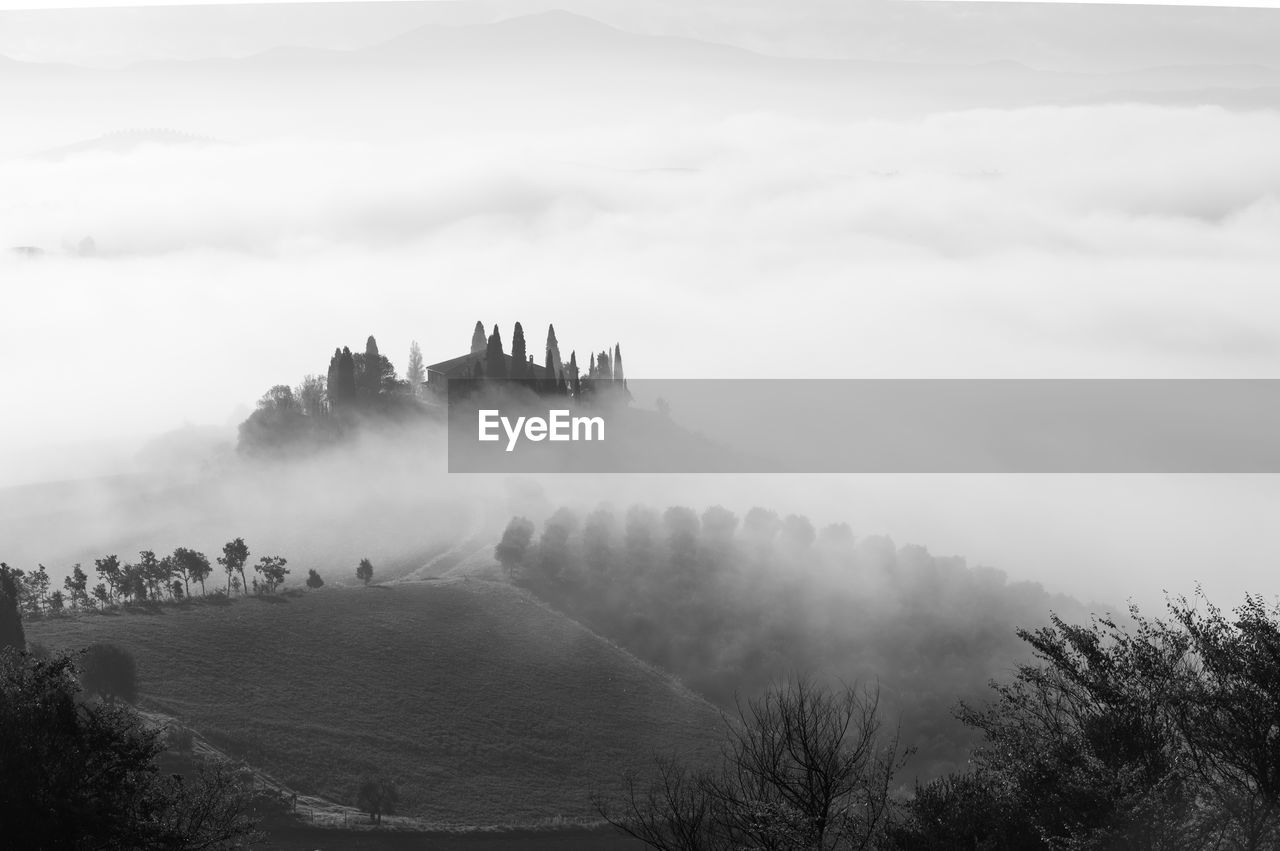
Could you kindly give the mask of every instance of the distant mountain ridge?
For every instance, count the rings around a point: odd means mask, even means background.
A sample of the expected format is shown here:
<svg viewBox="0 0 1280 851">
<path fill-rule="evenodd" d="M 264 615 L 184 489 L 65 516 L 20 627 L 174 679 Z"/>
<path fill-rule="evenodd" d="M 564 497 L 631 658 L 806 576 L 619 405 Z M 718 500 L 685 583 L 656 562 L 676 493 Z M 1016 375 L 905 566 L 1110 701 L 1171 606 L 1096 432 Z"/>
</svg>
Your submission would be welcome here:
<svg viewBox="0 0 1280 851">
<path fill-rule="evenodd" d="M 170 147 L 199 147 L 228 144 L 216 139 L 167 128 L 125 129 L 112 132 L 90 139 L 55 148 L 48 149 L 32 154 L 32 158 L 57 161 L 70 156 L 85 153 L 104 153 L 127 154 L 147 145 Z"/>
</svg>

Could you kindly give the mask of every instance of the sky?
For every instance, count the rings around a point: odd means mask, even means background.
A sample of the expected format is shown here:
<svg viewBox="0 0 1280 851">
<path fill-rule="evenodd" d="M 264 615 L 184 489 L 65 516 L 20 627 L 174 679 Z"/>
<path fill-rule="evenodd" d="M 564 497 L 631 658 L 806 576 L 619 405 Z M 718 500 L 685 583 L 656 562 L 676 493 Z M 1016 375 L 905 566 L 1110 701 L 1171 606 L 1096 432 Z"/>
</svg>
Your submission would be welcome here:
<svg viewBox="0 0 1280 851">
<path fill-rule="evenodd" d="M 1280 59 L 1274 46 L 1280 13 L 1186 10 L 972 6 L 980 27 L 940 4 L 732 3 L 629 4 L 584 0 L 569 14 L 506 19 L 549 6 L 523 2 L 0 13 L 0 99 L 8 124 L 0 146 L 0 274 L 10 301 L 0 318 L 0 377 L 16 406 L 0 428 L 0 486 L 128 471 L 147 440 L 187 425 L 229 434 L 269 386 L 324 373 L 334 346 L 361 347 L 370 333 L 400 369 L 416 339 L 429 363 L 465 352 L 475 322 L 525 325 L 535 352 L 552 322 L 564 353 L 622 344 L 629 375 L 657 377 L 1278 377 L 1280 298 L 1273 287 L 1280 262 Z M 1126 567 L 1149 560 L 1184 591 L 1217 558 L 1214 578 L 1234 594 L 1280 553 L 1265 521 L 1278 496 L 1270 479 L 832 479 L 788 483 L 625 485 L 667 501 L 725 501 L 747 495 L 923 544 L 1094 596 L 1151 592 L 1151 572 Z M 40 247 L 35 260 L 10 248 Z"/>
</svg>

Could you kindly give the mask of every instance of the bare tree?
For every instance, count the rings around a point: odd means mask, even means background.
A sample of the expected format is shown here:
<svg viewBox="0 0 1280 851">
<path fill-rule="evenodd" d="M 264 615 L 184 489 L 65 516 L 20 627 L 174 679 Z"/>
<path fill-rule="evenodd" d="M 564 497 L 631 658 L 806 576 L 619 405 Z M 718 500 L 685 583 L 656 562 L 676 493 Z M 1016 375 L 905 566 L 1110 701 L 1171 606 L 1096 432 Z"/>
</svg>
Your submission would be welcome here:
<svg viewBox="0 0 1280 851">
<path fill-rule="evenodd" d="M 657 773 L 646 786 L 631 776 L 624 778 L 624 801 L 618 810 L 603 795 L 593 797 L 598 813 L 618 829 L 660 851 L 714 851 L 747 847 L 764 851 L 826 851 L 873 848 L 887 827 L 892 779 L 910 751 L 902 751 L 897 733 L 883 734 L 878 716 L 878 690 L 847 686 L 835 692 L 804 678 L 777 684 L 760 697 L 737 706 L 736 717 L 727 717 L 720 767 L 699 772 L 670 759 L 657 760 Z"/>
<path fill-rule="evenodd" d="M 615 813 L 606 797 L 598 793 L 592 796 L 593 803 L 599 813 L 619 830 L 659 851 L 716 851 L 729 848 L 716 829 L 712 776 L 708 772 L 692 770 L 673 757 L 659 756 L 655 758 L 655 773 L 648 782 L 642 781 L 635 772 L 628 772 L 623 779 L 625 793 L 621 811 Z"/>
</svg>

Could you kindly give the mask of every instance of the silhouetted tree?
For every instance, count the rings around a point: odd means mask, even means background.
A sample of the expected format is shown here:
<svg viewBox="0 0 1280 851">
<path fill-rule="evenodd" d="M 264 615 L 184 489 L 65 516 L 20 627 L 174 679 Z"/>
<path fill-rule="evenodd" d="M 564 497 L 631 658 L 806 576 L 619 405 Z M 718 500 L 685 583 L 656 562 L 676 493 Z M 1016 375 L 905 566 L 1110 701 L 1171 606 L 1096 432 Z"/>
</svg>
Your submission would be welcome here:
<svg viewBox="0 0 1280 851">
<path fill-rule="evenodd" d="M 516 322 L 514 327 L 512 349 L 512 363 L 509 377 L 513 379 L 523 379 L 529 377 L 527 370 L 527 354 L 525 337 L 521 323 Z"/>
<path fill-rule="evenodd" d="M 973 754 L 975 770 L 1007 793 L 1007 810 L 1019 814 L 1050 847 L 1171 849 L 1200 848 L 1270 849 L 1280 846 L 1280 707 L 1275 695 L 1280 678 L 1280 607 L 1268 609 L 1259 598 L 1250 597 L 1228 618 L 1210 604 L 1170 603 L 1171 621 L 1145 618 L 1131 605 L 1128 626 L 1108 617 L 1095 617 L 1090 625 L 1072 625 L 1055 616 L 1050 626 L 1018 633 L 1033 649 L 1037 661 L 1020 665 L 1012 682 L 994 684 L 996 699 L 981 710 L 962 703 L 960 718 L 984 735 L 986 744 Z"/>
<path fill-rule="evenodd" d="M 20 570 L 14 570 L 14 577 L 19 580 L 19 598 L 20 608 L 32 615 L 38 615 L 46 605 L 51 582 L 45 565 L 39 564 L 35 570 L 25 573 Z"/>
<path fill-rule="evenodd" d="M 205 581 L 211 573 L 212 568 L 207 557 L 202 553 L 183 547 L 177 547 L 172 555 L 173 562 L 176 573 L 183 578 L 186 595 L 190 596 L 189 581 L 196 581 L 200 583 L 203 596 L 205 592 Z"/>
<path fill-rule="evenodd" d="M 274 593 L 279 586 L 283 584 L 285 576 L 290 572 L 286 566 L 288 560 L 279 556 L 262 556 L 255 567 L 255 571 L 261 574 L 263 585 L 268 593 Z"/>
<path fill-rule="evenodd" d="M 231 581 L 233 574 L 239 573 L 240 588 L 245 588 L 245 581 L 244 568 L 249 556 L 249 550 L 243 539 L 239 537 L 223 545 L 223 555 L 217 558 L 217 562 L 223 567 L 228 577 L 228 594 L 231 590 Z"/>
<path fill-rule="evenodd" d="M 735 719 L 726 719 L 721 767 L 698 771 L 671 759 L 658 759 L 656 775 L 646 784 L 632 774 L 625 776 L 625 797 L 620 807 L 598 794 L 594 799 L 598 813 L 618 829 L 651 847 L 668 851 L 700 851 L 704 849 L 875 849 L 888 827 L 893 779 L 904 759 L 896 734 L 882 734 L 877 691 L 848 688 L 835 693 L 804 679 L 773 686 L 761 697 L 738 706 Z"/>
<path fill-rule="evenodd" d="M 356 373 L 354 357 L 348 347 L 343 347 L 337 364 L 336 375 L 336 384 L 330 386 L 330 399 L 331 407 L 344 409 L 348 408 L 353 404 L 356 397 Z"/>
<path fill-rule="evenodd" d="M 122 569 L 124 576 L 124 595 L 126 599 L 138 603 L 146 602 L 149 596 L 148 575 L 144 565 L 137 563 L 126 563 Z"/>
<path fill-rule="evenodd" d="M 365 777 L 360 783 L 357 789 L 356 800 L 357 807 L 370 815 L 370 822 L 380 824 L 383 815 L 393 815 L 399 801 L 398 791 L 395 783 L 384 778 Z"/>
<path fill-rule="evenodd" d="M 79 563 L 73 566 L 72 573 L 64 579 L 64 587 L 74 607 L 78 609 L 88 604 L 88 592 L 87 587 L 88 577 Z"/>
<path fill-rule="evenodd" d="M 18 584 L 12 568 L 0 562 L 0 658 L 7 647 L 20 651 L 26 649 L 26 643 L 19 605 L 19 595 Z"/>
<path fill-rule="evenodd" d="M 499 328 L 496 324 L 487 342 L 484 370 L 485 377 L 491 379 L 504 379 L 508 377 L 508 372 Z"/>
<path fill-rule="evenodd" d="M 153 550 L 144 550 L 139 553 L 139 561 L 135 566 L 137 577 L 135 581 L 135 597 L 138 581 L 142 584 L 144 591 L 142 595 L 143 599 L 159 599 L 164 588 L 169 584 L 172 566 L 157 558 Z"/>
<path fill-rule="evenodd" d="M 356 570 L 356 576 L 366 587 L 372 579 L 374 571 L 371 561 L 367 558 L 362 558 L 359 563 Z"/>
<path fill-rule="evenodd" d="M 339 405 L 341 400 L 335 400 L 334 395 L 340 395 L 340 364 L 342 357 L 342 352 L 341 348 L 336 348 L 330 360 L 326 376 L 326 392 L 325 396 L 331 410 L 335 407 L 335 403 Z"/>
<path fill-rule="evenodd" d="M 57 615 L 63 612 L 65 604 L 64 596 L 60 590 L 55 590 L 49 595 L 48 606 L 48 610 L 51 615 Z"/>
<path fill-rule="evenodd" d="M 548 395 L 556 394 L 558 389 L 557 378 L 557 370 L 555 366 L 552 352 L 549 348 L 546 354 L 544 368 L 546 375 L 542 381 L 540 387 L 541 392 Z"/>
<path fill-rule="evenodd" d="M 309 569 L 308 578 L 307 576 L 306 583 L 307 587 L 313 590 L 320 588 L 324 585 L 324 580 L 315 569 Z"/>
<path fill-rule="evenodd" d="M 138 699 L 138 677 L 136 663 L 132 655 L 120 646 L 110 643 L 96 643 L 86 648 L 81 665 L 81 685 L 87 695 L 100 697 L 108 701 L 122 701 L 132 704 Z"/>
<path fill-rule="evenodd" d="M 363 372 L 360 384 L 360 391 L 369 396 L 375 396 L 380 392 L 382 385 L 382 376 L 380 370 L 382 360 L 375 337 L 371 334 L 367 339 L 362 366 L 364 370 L 360 370 L 358 364 L 358 372 Z"/>
<path fill-rule="evenodd" d="M 549 324 L 548 328 L 546 344 L 546 351 L 550 358 L 550 363 L 555 368 L 549 370 L 553 376 L 559 375 L 564 369 L 564 364 L 561 358 L 558 342 L 555 332 L 554 326 Z"/>
<path fill-rule="evenodd" d="M 95 568 L 96 572 L 109 591 L 113 602 L 125 595 L 124 584 L 125 579 L 122 566 L 117 556 L 113 554 L 95 560 Z"/>
<path fill-rule="evenodd" d="M 613 365 L 613 379 L 620 381 L 625 380 L 620 349 L 620 345 L 616 343 L 614 348 Z"/>
<path fill-rule="evenodd" d="M 579 370 L 576 359 L 576 350 L 571 351 L 568 372 L 568 383 L 574 397 L 579 398 L 581 394 L 581 386 L 579 374 Z"/>
<path fill-rule="evenodd" d="M 487 339 L 482 321 L 477 321 L 474 328 L 471 342 L 470 351 L 471 354 L 481 354 L 486 351 L 487 343 Z"/>
<path fill-rule="evenodd" d="M 163 749 L 160 730 L 149 727 L 127 705 L 81 700 L 72 659 L 64 656 L 47 660 L 5 653 L 0 656 L 0 764 L 3 768 L 0 814 L 4 847 L 18 849 L 211 849 L 238 847 L 255 838 L 250 812 L 252 794 L 243 782 L 223 769 L 203 766 L 185 778 L 159 772 L 156 760 Z"/>
</svg>

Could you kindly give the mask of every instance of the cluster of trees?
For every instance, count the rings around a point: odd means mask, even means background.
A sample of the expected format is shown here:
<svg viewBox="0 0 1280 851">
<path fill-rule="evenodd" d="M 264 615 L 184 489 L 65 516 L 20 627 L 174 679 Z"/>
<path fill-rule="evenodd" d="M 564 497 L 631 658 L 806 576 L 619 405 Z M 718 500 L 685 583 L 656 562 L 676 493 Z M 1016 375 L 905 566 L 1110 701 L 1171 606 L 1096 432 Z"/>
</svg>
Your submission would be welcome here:
<svg viewBox="0 0 1280 851">
<path fill-rule="evenodd" d="M 950 711 L 957 697 L 981 697 L 989 680 L 1011 669 L 1026 653 L 1015 633 L 1017 626 L 1045 624 L 1052 608 L 1068 616 L 1087 616 L 1082 606 L 1068 598 L 1051 596 L 1035 583 L 1009 583 L 1001 572 L 967 566 L 962 559 L 935 557 L 919 546 L 897 547 L 884 536 L 856 537 L 845 523 L 816 529 L 808 519 L 754 508 L 742 518 L 719 506 L 699 514 L 682 506 L 660 512 L 638 505 L 620 513 L 606 506 L 582 515 L 567 509 L 558 510 L 539 528 L 521 517 L 511 520 L 494 554 L 515 582 L 644 659 L 677 675 L 684 683 L 723 707 L 731 707 L 737 693 L 757 694 L 793 670 L 827 670 L 850 681 L 879 681 L 885 685 L 886 705 L 901 715 L 904 731 L 918 747 L 917 769 L 934 777 L 963 764 L 975 737 Z"/>
<path fill-rule="evenodd" d="M 206 582 L 215 570 L 205 553 L 179 546 L 171 554 L 159 557 L 151 550 L 142 550 L 135 562 L 123 562 L 113 554 L 95 560 L 94 569 L 98 582 L 90 588 L 90 578 L 80 564 L 74 564 L 61 589 L 54 588 L 44 564 L 29 572 L 0 562 L 0 594 L 10 587 L 19 612 L 29 617 L 60 614 L 69 610 L 77 611 L 123 604 L 182 600 L 192 596 L 191 584 L 198 583 L 201 596 L 207 596 Z M 274 594 L 281 586 L 290 572 L 285 557 L 264 554 L 253 566 L 254 577 L 246 576 L 250 553 L 242 537 L 225 544 L 216 562 L 226 576 L 226 587 L 213 593 L 227 595 L 234 593 Z"/>
<path fill-rule="evenodd" d="M 961 704 L 959 717 L 983 736 L 983 745 L 974 752 L 972 771 L 940 779 L 918 791 L 907 825 L 908 848 L 995 847 L 1110 849 L 1272 849 L 1280 847 L 1280 608 L 1251 595 L 1228 615 L 1202 597 L 1169 601 L 1165 618 L 1148 618 L 1132 606 L 1127 619 L 1095 618 L 1086 626 L 1054 618 L 1051 625 L 1018 633 L 1032 648 L 1035 659 L 1019 666 L 1014 679 L 994 685 L 995 697 L 984 705 Z"/>
<path fill-rule="evenodd" d="M 1251 595 L 1228 615 L 1202 598 L 1169 602 L 1167 618 L 1148 618 L 1133 607 L 1125 621 L 1095 617 L 1085 626 L 1054 618 L 1048 626 L 1018 632 L 1034 654 L 1008 679 L 992 683 L 993 696 L 982 704 L 960 703 L 955 714 L 981 737 L 967 769 L 918 786 L 910 797 L 887 795 L 901 753 L 894 738 L 877 747 L 877 703 L 803 683 L 770 689 L 728 724 L 724 765 L 710 768 L 663 759 L 646 782 L 629 776 L 622 802 L 599 800 L 600 812 L 623 831 L 663 851 L 716 851 L 742 848 L 1030 851 L 1206 851 L 1213 848 L 1258 851 L 1280 847 L 1280 608 Z"/>
<path fill-rule="evenodd" d="M 513 329 L 511 355 L 506 355 L 499 327 L 495 324 L 491 333 L 486 336 L 483 324 L 477 320 L 472 336 L 471 353 L 477 357 L 467 373 L 470 378 L 518 382 L 542 395 L 559 395 L 585 399 L 609 382 L 611 386 L 626 386 L 620 346 L 616 343 L 611 354 L 607 349 L 591 355 L 588 370 L 583 374 L 573 349 L 567 362 L 562 360 L 553 324 L 548 326 L 542 371 L 539 377 L 534 356 L 528 352 L 522 323 L 516 322 Z"/>
<path fill-rule="evenodd" d="M 427 381 L 426 368 L 418 341 L 411 343 L 405 375 L 400 378 L 393 363 L 380 352 L 376 339 L 370 335 L 362 352 L 346 347 L 335 348 L 325 375 L 309 374 L 297 385 L 275 384 L 260 398 L 255 409 L 239 428 L 238 448 L 245 453 L 277 453 L 306 450 L 342 439 L 357 424 L 369 418 L 397 421 L 416 416 L 433 416 L 433 407 L 416 404 Z M 515 381 L 543 395 L 559 395 L 585 399 L 605 387 L 626 387 L 620 345 L 591 354 L 588 369 L 580 370 L 575 351 L 563 362 L 553 325 L 548 327 L 544 364 L 540 375 L 533 354 L 529 354 L 522 323 L 515 323 L 510 356 L 506 354 L 498 325 L 487 335 L 481 322 L 475 324 L 470 351 L 474 358 L 461 377 Z"/>
<path fill-rule="evenodd" d="M 339 412 L 372 405 L 381 395 L 407 392 L 423 381 L 421 353 L 415 340 L 411 347 L 409 376 L 405 380 L 398 379 L 396 369 L 390 360 L 379 352 L 375 336 L 369 335 L 364 352 L 353 354 L 349 348 L 336 349 L 330 361 L 322 395 L 325 405 L 319 407 L 312 415 L 329 412 Z M 309 376 L 305 381 L 319 382 L 318 376 Z M 416 359 L 416 371 L 413 365 Z"/>
<path fill-rule="evenodd" d="M 399 378 L 392 362 L 381 352 L 373 335 L 367 338 L 365 351 L 353 353 L 349 347 L 335 348 L 325 375 L 308 374 L 294 387 L 283 384 L 272 386 L 258 402 L 255 411 L 240 425 L 238 447 L 245 452 L 275 452 L 300 449 L 341 439 L 361 417 L 397 418 L 422 411 L 413 402 L 426 378 L 421 349 L 415 340 L 411 345 L 406 378 Z"/>
</svg>

